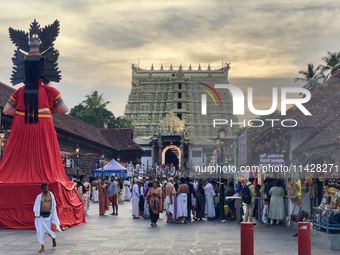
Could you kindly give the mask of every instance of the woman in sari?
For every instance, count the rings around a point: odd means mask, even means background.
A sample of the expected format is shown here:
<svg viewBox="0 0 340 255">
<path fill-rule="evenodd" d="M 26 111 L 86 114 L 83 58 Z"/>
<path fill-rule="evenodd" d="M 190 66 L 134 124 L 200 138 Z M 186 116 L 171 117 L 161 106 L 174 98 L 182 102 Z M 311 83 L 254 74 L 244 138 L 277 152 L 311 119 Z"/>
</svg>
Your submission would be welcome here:
<svg viewBox="0 0 340 255">
<path fill-rule="evenodd" d="M 120 188 L 120 190 L 118 194 L 118 201 L 119 203 L 123 203 L 124 205 L 125 201 L 125 188 L 123 184 L 122 179 L 119 179 L 119 185 L 118 185 Z"/>
<path fill-rule="evenodd" d="M 84 212 L 86 216 L 89 208 L 88 192 L 87 188 L 89 188 L 89 186 L 85 186 L 84 184 L 86 181 L 86 177 L 81 178 L 82 181 L 78 182 L 77 185 L 77 193 L 81 201 L 83 202 L 84 206 Z"/>
<path fill-rule="evenodd" d="M 88 181 L 87 183 L 87 179 L 84 175 L 83 179 L 83 183 L 86 189 L 87 198 L 85 199 L 87 199 L 86 203 L 87 207 L 87 212 L 89 209 L 90 205 L 91 189 L 91 185 Z"/>
<path fill-rule="evenodd" d="M 153 187 L 149 189 L 147 196 L 149 205 L 150 205 L 150 212 L 151 224 L 150 224 L 152 227 L 157 226 L 157 221 L 161 212 L 163 212 L 163 192 L 159 186 L 158 180 L 153 182 Z"/>
<path fill-rule="evenodd" d="M 205 204 L 206 200 L 204 191 L 203 184 L 202 182 L 199 182 L 198 187 L 196 191 L 196 219 L 198 219 L 203 220 L 201 219 L 205 217 Z"/>
<path fill-rule="evenodd" d="M 178 221 L 177 212 L 177 190 L 179 185 L 177 181 L 178 179 L 177 177 L 173 178 L 175 179 L 175 183 L 173 184 L 174 188 L 173 186 L 174 202 L 173 200 L 174 206 L 174 213 L 172 218 L 172 222 L 175 223 L 179 222 Z"/>
<path fill-rule="evenodd" d="M 92 192 L 92 199 L 94 203 L 98 203 L 99 199 L 98 201 L 98 191 L 97 187 L 99 184 L 100 183 L 96 180 L 95 180 L 91 182 Z"/>
<path fill-rule="evenodd" d="M 101 178 L 100 183 L 97 187 L 99 195 L 99 214 L 101 215 L 105 215 L 105 212 L 109 210 L 109 202 L 108 191 L 108 187 L 104 182 Z"/>
</svg>

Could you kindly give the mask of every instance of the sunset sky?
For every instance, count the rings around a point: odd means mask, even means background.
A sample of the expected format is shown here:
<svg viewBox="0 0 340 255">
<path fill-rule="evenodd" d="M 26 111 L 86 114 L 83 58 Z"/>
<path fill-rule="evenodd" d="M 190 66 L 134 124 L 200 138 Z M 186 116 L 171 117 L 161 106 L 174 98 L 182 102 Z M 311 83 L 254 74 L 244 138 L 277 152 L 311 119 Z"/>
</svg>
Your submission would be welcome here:
<svg viewBox="0 0 340 255">
<path fill-rule="evenodd" d="M 123 115 L 131 84 L 131 63 L 136 63 L 140 58 L 140 68 L 150 69 L 152 63 L 157 70 L 162 63 L 167 70 L 172 62 L 175 69 L 182 63 L 184 70 L 191 64 L 195 70 L 200 62 L 204 70 L 210 64 L 212 69 L 221 68 L 222 61 L 231 63 L 229 77 L 234 78 L 291 78 L 279 81 L 280 85 L 273 84 L 274 79 L 257 79 L 259 96 L 257 105 L 265 107 L 264 102 L 271 86 L 300 86 L 304 84 L 295 84 L 292 78 L 298 75 L 298 71 L 306 69 L 307 63 L 322 64 L 321 58 L 329 52 L 340 51 L 340 5 L 334 1 L 285 1 L 281 3 L 272 0 L 244 1 L 201 1 L 197 0 L 177 1 L 132 1 L 76 0 L 42 1 L 13 0 L 1 2 L 0 31 L 0 81 L 9 85 L 12 68 L 12 59 L 15 47 L 10 41 L 8 34 L 8 27 L 28 31 L 31 22 L 36 18 L 42 27 L 52 23 L 56 19 L 60 20 L 61 26 L 60 33 L 54 45 L 60 52 L 59 67 L 62 72 L 62 82 L 54 85 L 61 93 L 66 103 L 71 107 L 84 100 L 84 96 L 95 90 L 105 94 L 105 98 L 111 101 L 109 108 L 117 116 Z M 249 79 L 245 79 L 245 83 L 237 79 L 241 87 L 249 86 Z"/>
</svg>

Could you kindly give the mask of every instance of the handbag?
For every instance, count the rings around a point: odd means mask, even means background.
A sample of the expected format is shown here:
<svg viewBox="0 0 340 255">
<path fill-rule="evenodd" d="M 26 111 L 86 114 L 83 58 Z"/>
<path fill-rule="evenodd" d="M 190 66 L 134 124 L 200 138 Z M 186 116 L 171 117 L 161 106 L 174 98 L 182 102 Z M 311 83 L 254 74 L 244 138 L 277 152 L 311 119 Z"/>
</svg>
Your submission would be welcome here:
<svg viewBox="0 0 340 255">
<path fill-rule="evenodd" d="M 144 214 L 143 215 L 145 219 L 149 219 L 150 218 L 149 209 L 149 203 L 148 205 L 147 201 L 145 201 L 144 206 Z"/>
<path fill-rule="evenodd" d="M 192 196 L 191 200 L 192 202 L 192 206 L 194 209 L 196 205 L 196 201 L 193 195 Z"/>
<path fill-rule="evenodd" d="M 158 197 L 155 197 L 151 203 L 151 209 L 154 210 L 159 210 L 160 206 L 160 202 Z"/>
</svg>

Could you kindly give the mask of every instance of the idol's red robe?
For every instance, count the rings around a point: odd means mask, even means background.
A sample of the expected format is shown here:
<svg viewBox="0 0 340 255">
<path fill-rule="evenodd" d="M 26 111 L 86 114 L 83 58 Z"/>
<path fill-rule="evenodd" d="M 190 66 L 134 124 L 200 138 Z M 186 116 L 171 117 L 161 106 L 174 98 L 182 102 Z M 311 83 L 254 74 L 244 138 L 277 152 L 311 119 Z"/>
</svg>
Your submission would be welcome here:
<svg viewBox="0 0 340 255">
<path fill-rule="evenodd" d="M 51 115 L 56 107 L 60 105 L 62 101 L 59 91 L 54 88 L 40 84 L 38 97 L 39 99 L 39 119 L 38 123 L 34 124 L 25 123 L 24 86 L 13 93 L 9 100 L 9 104 L 16 108 L 11 130 L 0 165 L 0 228 L 29 229 L 34 229 L 34 221 L 35 217 L 33 211 L 34 202 L 37 195 L 41 193 L 41 184 L 45 182 L 49 185 L 49 190 L 54 194 L 56 201 L 58 214 L 62 227 L 70 227 L 76 225 L 85 223 L 85 218 L 83 204 L 79 198 L 75 189 L 74 184 L 66 175 L 62 164 L 57 136 Z"/>
</svg>

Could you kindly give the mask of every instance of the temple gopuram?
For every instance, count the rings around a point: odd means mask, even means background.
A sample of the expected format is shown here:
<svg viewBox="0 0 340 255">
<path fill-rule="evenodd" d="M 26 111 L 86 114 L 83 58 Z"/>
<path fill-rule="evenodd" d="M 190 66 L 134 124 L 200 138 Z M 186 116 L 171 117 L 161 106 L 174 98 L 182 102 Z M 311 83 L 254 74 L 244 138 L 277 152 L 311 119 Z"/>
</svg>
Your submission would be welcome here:
<svg viewBox="0 0 340 255">
<path fill-rule="evenodd" d="M 165 70 L 162 64 L 159 70 L 155 70 L 153 64 L 149 70 L 139 68 L 139 65 L 132 64 L 132 79 L 130 95 L 125 110 L 125 116 L 133 121 L 134 127 L 134 141 L 144 149 L 145 153 L 142 159 L 142 163 L 146 169 L 153 168 L 157 165 L 173 164 L 178 170 L 188 172 L 198 166 L 205 166 L 213 155 L 220 126 L 213 127 L 213 119 L 228 119 L 237 122 L 237 117 L 232 114 L 232 97 L 228 89 L 213 89 L 215 84 L 228 84 L 229 63 L 220 69 L 212 70 L 209 64 L 206 70 L 201 69 L 201 64 L 195 71 L 191 66 L 184 71 L 181 64 L 176 71 L 171 64 L 170 69 Z M 224 138 L 225 142 L 224 151 L 228 154 L 230 142 L 235 138 L 236 126 L 225 125 L 226 134 Z M 203 114 L 202 99 L 206 104 L 207 114 Z"/>
</svg>

